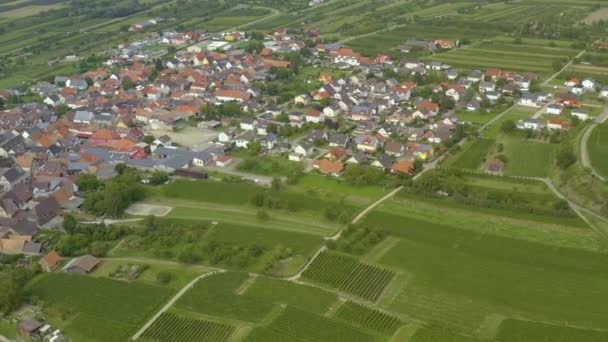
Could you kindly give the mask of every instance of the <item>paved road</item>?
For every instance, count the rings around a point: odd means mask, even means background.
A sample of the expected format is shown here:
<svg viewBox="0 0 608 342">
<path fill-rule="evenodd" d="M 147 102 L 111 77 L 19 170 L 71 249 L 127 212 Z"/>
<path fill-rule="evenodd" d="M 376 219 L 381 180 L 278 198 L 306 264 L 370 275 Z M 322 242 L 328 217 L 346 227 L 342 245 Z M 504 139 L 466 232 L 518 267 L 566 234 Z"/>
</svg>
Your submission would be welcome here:
<svg viewBox="0 0 608 342">
<path fill-rule="evenodd" d="M 608 105 L 604 107 L 604 110 L 588 128 L 585 131 L 579 143 L 580 147 L 580 154 L 581 162 L 584 167 L 589 168 L 594 176 L 602 181 L 606 181 L 605 177 L 602 176 L 596 172 L 591 163 L 588 150 L 588 141 L 591 134 L 594 129 L 600 124 L 604 123 L 608 118 Z"/>
<path fill-rule="evenodd" d="M 212 275 L 218 273 L 224 272 L 223 270 L 221 271 L 214 271 L 203 274 L 194 279 L 180 290 L 171 300 L 150 319 L 140 330 L 133 335 L 132 340 L 137 340 L 155 321 L 175 303 L 183 294 L 191 288 L 201 279 Z"/>
</svg>

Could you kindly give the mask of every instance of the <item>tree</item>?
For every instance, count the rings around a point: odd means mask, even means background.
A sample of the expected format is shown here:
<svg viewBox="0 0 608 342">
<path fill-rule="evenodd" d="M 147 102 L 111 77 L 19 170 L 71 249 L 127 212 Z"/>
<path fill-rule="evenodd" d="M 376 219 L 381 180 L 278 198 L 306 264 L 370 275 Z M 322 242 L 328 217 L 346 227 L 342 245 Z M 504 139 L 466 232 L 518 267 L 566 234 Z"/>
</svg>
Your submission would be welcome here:
<svg viewBox="0 0 608 342">
<path fill-rule="evenodd" d="M 282 182 L 280 178 L 278 177 L 274 177 L 272 180 L 271 187 L 273 190 L 278 191 L 282 188 Z"/>
<path fill-rule="evenodd" d="M 4 313 L 9 313 L 21 304 L 24 296 L 23 291 L 23 284 L 20 280 L 16 273 L 14 273 L 18 271 L 13 271 L 7 274 L 6 273 L 0 274 L 0 311 Z"/>
<path fill-rule="evenodd" d="M 0 110 L 5 110 L 5 102 L 4 98 L 0 96 Z"/>
<path fill-rule="evenodd" d="M 166 285 L 171 282 L 171 281 L 173 277 L 172 273 L 171 273 L 167 271 L 159 271 L 156 276 L 156 280 L 159 284 L 164 285 Z"/>
<path fill-rule="evenodd" d="M 54 111 L 55 109 L 55 113 L 59 116 L 62 116 L 66 114 L 70 109 L 70 107 L 64 104 L 60 104 L 56 106 L 55 105 Z"/>
<path fill-rule="evenodd" d="M 556 159 L 556 163 L 559 168 L 563 170 L 567 169 L 569 167 L 576 162 L 576 157 L 572 150 L 568 148 L 562 148 L 557 154 Z"/>
<path fill-rule="evenodd" d="M 166 183 L 169 179 L 169 175 L 165 172 L 159 171 L 154 171 L 152 175 L 151 175 L 149 179 L 149 183 L 152 185 L 158 185 Z"/>
<path fill-rule="evenodd" d="M 77 221 L 75 217 L 71 214 L 67 213 L 64 216 L 63 227 L 66 232 L 71 235 L 75 233 L 77 229 Z"/>
<path fill-rule="evenodd" d="M 101 183 L 94 174 L 81 174 L 78 178 L 77 182 L 76 183 L 80 191 L 82 191 L 87 192 L 96 190 L 100 187 Z"/>
<path fill-rule="evenodd" d="M 511 133 L 516 129 L 516 125 L 514 121 L 512 120 L 506 120 L 501 124 L 501 128 L 500 128 L 503 133 L 507 134 Z"/>
<path fill-rule="evenodd" d="M 148 135 L 143 138 L 143 142 L 147 144 L 151 144 L 155 141 L 155 137 L 151 135 Z"/>
</svg>

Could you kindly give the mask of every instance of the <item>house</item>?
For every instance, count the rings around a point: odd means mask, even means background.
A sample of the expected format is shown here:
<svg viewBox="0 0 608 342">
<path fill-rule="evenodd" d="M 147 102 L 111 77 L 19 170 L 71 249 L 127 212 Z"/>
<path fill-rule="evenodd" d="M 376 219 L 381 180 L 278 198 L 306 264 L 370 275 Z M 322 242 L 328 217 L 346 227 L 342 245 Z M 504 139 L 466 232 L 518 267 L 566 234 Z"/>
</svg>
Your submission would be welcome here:
<svg viewBox="0 0 608 342">
<path fill-rule="evenodd" d="M 600 92 L 599 96 L 604 98 L 608 98 L 608 86 L 606 86 L 602 88 Z"/>
<path fill-rule="evenodd" d="M 216 166 L 221 167 L 225 167 L 231 164 L 232 162 L 232 158 L 229 156 L 225 155 L 218 158 L 215 162 Z"/>
<path fill-rule="evenodd" d="M 571 115 L 583 121 L 590 119 L 589 113 L 588 110 L 581 108 L 576 108 L 571 110 Z"/>
<path fill-rule="evenodd" d="M 380 168 L 386 170 L 390 169 L 393 164 L 393 160 L 391 156 L 387 154 L 383 154 L 371 163 L 372 166 Z"/>
<path fill-rule="evenodd" d="M 570 129 L 570 125 L 566 122 L 562 120 L 556 119 L 551 119 L 547 121 L 547 128 L 550 130 L 566 130 Z"/>
<path fill-rule="evenodd" d="M 517 122 L 516 127 L 519 129 L 527 129 L 536 130 L 540 129 L 540 124 L 538 120 L 533 118 L 529 118 L 525 120 L 521 120 Z"/>
<path fill-rule="evenodd" d="M 356 148 L 360 151 L 370 153 L 374 152 L 378 149 L 379 145 L 379 141 L 378 140 L 375 136 L 369 135 L 360 135 L 356 137 L 355 136 L 355 140 Z"/>
<path fill-rule="evenodd" d="M 551 104 L 547 106 L 545 111 L 547 114 L 560 115 L 562 112 L 563 108 L 561 104 Z"/>
<path fill-rule="evenodd" d="M 334 147 L 339 146 L 343 147 L 347 147 L 348 144 L 351 138 L 347 135 L 338 133 L 331 133 L 329 136 L 329 146 Z"/>
<path fill-rule="evenodd" d="M 411 174 L 414 169 L 414 166 L 412 161 L 408 160 L 402 160 L 392 165 L 391 170 L 394 173 L 398 173 Z"/>
<path fill-rule="evenodd" d="M 47 223 L 56 217 L 61 213 L 61 206 L 54 197 L 50 197 L 43 200 L 34 207 L 34 212 L 35 212 L 38 224 L 43 225 Z"/>
<path fill-rule="evenodd" d="M 310 103 L 310 96 L 307 94 L 303 94 L 299 95 L 298 94 L 295 98 L 294 96 L 294 103 L 297 104 L 306 105 Z"/>
<path fill-rule="evenodd" d="M 38 321 L 34 319 L 27 319 L 23 321 L 22 321 L 17 324 L 17 329 L 19 333 L 22 337 L 27 338 L 27 339 L 32 338 L 36 339 L 36 335 L 43 326 L 43 324 Z"/>
<path fill-rule="evenodd" d="M 258 123 L 257 120 L 256 120 L 252 118 L 243 118 L 240 123 L 240 128 L 246 131 L 251 131 L 255 130 Z"/>
<path fill-rule="evenodd" d="M 487 171 L 494 174 L 500 175 L 504 172 L 505 166 L 505 162 L 499 159 L 494 159 L 489 162 L 486 168 Z"/>
<path fill-rule="evenodd" d="M 542 94 L 529 92 L 524 92 L 519 100 L 519 104 L 524 106 L 533 107 L 541 107 L 543 99 L 547 99 Z"/>
<path fill-rule="evenodd" d="M 256 141 L 256 136 L 254 132 L 252 131 L 246 131 L 246 132 L 236 138 L 235 143 L 236 147 L 243 148 L 248 148 L 249 144 Z"/>
<path fill-rule="evenodd" d="M 293 151 L 297 154 L 303 155 L 305 157 L 312 153 L 313 151 L 313 145 L 311 142 L 305 141 L 301 141 L 301 142 L 293 146 Z"/>
<path fill-rule="evenodd" d="M 305 116 L 306 122 L 315 123 L 320 123 L 324 121 L 324 117 L 322 112 L 317 110 L 312 109 L 308 111 L 307 111 Z"/>
<path fill-rule="evenodd" d="M 305 157 L 303 154 L 297 153 L 295 152 L 293 152 L 289 154 L 288 158 L 290 161 L 294 161 L 298 162 L 302 161 Z"/>
<path fill-rule="evenodd" d="M 595 88 L 596 82 L 592 79 L 586 78 L 588 79 L 583 80 L 583 81 L 581 84 L 585 90 L 586 89 L 591 90 Z"/>
<path fill-rule="evenodd" d="M 339 161 L 333 161 L 326 159 L 322 159 L 318 160 L 313 160 L 313 168 L 317 169 L 323 174 L 335 176 L 341 175 L 344 170 L 345 164 Z"/>
<path fill-rule="evenodd" d="M 390 141 L 385 144 L 385 151 L 387 154 L 399 157 L 405 153 L 405 147 L 402 143 L 395 141 Z"/>
<path fill-rule="evenodd" d="M 54 251 L 52 251 L 40 259 L 39 263 L 44 271 L 47 272 L 51 272 L 56 269 L 59 265 L 61 259 L 58 253 Z"/>
<path fill-rule="evenodd" d="M 71 260 L 62 268 L 63 272 L 77 274 L 82 274 L 82 275 L 90 273 L 100 262 L 97 258 L 91 255 L 85 255 L 78 257 Z"/>
</svg>

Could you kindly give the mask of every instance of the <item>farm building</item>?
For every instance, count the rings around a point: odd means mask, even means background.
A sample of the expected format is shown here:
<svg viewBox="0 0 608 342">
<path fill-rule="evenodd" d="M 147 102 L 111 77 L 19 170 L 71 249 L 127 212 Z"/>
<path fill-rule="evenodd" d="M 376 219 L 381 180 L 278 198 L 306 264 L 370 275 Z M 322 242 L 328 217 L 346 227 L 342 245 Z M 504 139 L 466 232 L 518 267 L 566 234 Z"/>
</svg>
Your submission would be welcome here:
<svg viewBox="0 0 608 342">
<path fill-rule="evenodd" d="M 64 266 L 63 271 L 67 273 L 82 274 L 87 274 L 91 272 L 99 263 L 99 259 L 91 255 L 83 255 L 83 256 L 75 258 L 71 260 Z"/>
<path fill-rule="evenodd" d="M 44 271 L 49 272 L 50 272 L 56 269 L 60 262 L 60 257 L 58 253 L 54 251 L 51 251 L 45 256 L 41 258 L 39 262 Z"/>
</svg>

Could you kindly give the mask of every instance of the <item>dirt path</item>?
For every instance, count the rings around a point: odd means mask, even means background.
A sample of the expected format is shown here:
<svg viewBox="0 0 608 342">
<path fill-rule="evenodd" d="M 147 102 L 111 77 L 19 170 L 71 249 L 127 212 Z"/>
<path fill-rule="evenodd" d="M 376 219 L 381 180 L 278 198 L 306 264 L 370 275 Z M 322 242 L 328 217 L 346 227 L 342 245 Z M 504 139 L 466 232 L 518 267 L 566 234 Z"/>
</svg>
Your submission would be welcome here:
<svg viewBox="0 0 608 342">
<path fill-rule="evenodd" d="M 141 336 L 161 315 L 165 312 L 186 292 L 196 284 L 199 280 L 217 273 L 225 272 L 222 270 L 220 271 L 214 271 L 200 275 L 185 286 L 162 308 L 137 332 L 133 336 L 130 340 L 136 340 L 141 337 Z"/>
<path fill-rule="evenodd" d="M 574 61 L 582 56 L 587 52 L 587 48 L 583 49 L 578 55 L 573 58 L 567 63 L 558 71 L 542 82 L 541 86 L 548 86 L 549 83 L 561 73 L 565 71 L 568 67 L 572 65 Z M 600 41 L 598 40 L 591 45 L 594 45 Z"/>
<path fill-rule="evenodd" d="M 588 149 L 588 141 L 590 137 L 593 130 L 600 124 L 606 121 L 608 117 L 608 106 L 606 106 L 602 114 L 596 118 L 595 122 L 590 125 L 585 131 L 579 143 L 580 147 L 580 154 L 581 162 L 584 167 L 589 168 L 594 176 L 601 180 L 605 182 L 607 180 L 603 176 L 597 173 L 592 164 L 590 160 Z"/>
</svg>

